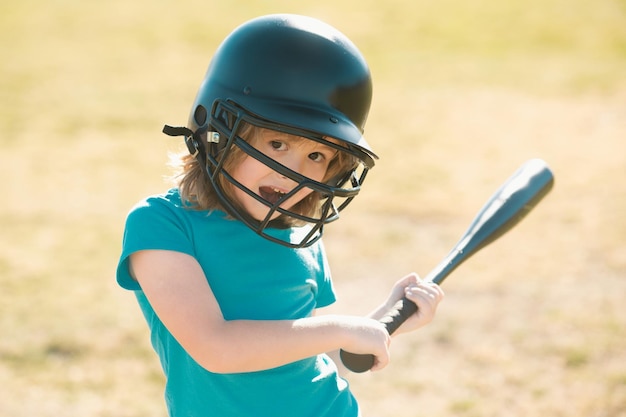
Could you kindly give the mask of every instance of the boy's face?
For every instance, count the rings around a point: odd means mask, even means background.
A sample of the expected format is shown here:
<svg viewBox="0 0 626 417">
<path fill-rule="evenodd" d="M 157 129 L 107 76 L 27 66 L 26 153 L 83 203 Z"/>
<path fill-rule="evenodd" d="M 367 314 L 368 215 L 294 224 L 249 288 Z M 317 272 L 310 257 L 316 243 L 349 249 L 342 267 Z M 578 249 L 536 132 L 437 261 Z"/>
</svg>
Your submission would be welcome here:
<svg viewBox="0 0 626 417">
<path fill-rule="evenodd" d="M 267 129 L 262 129 L 250 144 L 260 151 L 281 164 L 302 175 L 319 182 L 323 181 L 330 163 L 335 156 L 337 151 L 330 147 L 312 140 Z M 296 182 L 286 177 L 254 158 L 246 155 L 242 162 L 234 170 L 232 174 L 235 179 L 264 199 L 273 204 L 297 186 Z M 269 208 L 248 195 L 238 187 L 234 187 L 235 196 L 244 209 L 255 219 L 261 221 L 267 216 Z M 304 187 L 280 205 L 281 209 L 290 209 L 313 191 Z M 281 214 L 277 211 L 272 214 L 272 219 L 276 218 Z"/>
</svg>

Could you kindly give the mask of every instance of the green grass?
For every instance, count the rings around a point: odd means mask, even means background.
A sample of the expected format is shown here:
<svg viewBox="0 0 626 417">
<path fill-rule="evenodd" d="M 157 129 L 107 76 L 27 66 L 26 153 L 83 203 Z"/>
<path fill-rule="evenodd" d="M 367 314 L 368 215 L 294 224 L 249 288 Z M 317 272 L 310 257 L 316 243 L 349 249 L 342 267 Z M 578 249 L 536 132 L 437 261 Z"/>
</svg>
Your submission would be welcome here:
<svg viewBox="0 0 626 417">
<path fill-rule="evenodd" d="M 425 275 L 446 253 L 494 189 L 528 157 L 545 157 L 556 173 L 556 186 L 551 195 L 515 230 L 462 266 L 445 284 L 447 297 L 435 322 L 420 332 L 393 340 L 393 365 L 379 373 L 354 376 L 351 381 L 367 415 L 509 416 L 626 416 L 626 365 L 623 298 L 626 293 L 626 196 L 623 184 L 626 159 L 626 4 L 623 0 L 399 1 L 248 1 L 214 2 L 133 1 L 80 2 L 75 0 L 2 1 L 0 19 L 0 170 L 3 200 L 0 209 L 0 384 L 3 388 L 0 416 L 163 416 L 162 376 L 133 296 L 115 286 L 114 277 L 125 213 L 139 198 L 166 188 L 168 152 L 180 149 L 180 143 L 159 133 L 163 124 L 183 123 L 214 48 L 233 27 L 257 15 L 284 11 L 313 15 L 333 24 L 351 37 L 371 63 L 376 95 L 365 135 L 381 157 L 360 195 L 339 222 L 328 227 L 326 243 L 341 299 L 333 310 L 363 315 L 378 302 L 394 280 L 412 269 Z"/>
</svg>

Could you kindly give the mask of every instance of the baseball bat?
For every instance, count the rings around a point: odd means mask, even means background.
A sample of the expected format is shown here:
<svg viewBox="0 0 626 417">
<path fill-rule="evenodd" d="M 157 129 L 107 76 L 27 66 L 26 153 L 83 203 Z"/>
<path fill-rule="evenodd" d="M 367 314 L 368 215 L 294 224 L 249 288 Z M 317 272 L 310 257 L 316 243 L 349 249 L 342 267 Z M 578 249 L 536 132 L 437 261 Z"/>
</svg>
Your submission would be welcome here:
<svg viewBox="0 0 626 417">
<path fill-rule="evenodd" d="M 554 183 L 553 173 L 542 159 L 531 159 L 522 165 L 511 177 L 507 179 L 480 210 L 466 231 L 448 254 L 423 280 L 440 284 L 454 270 L 474 254 L 500 237 L 512 228 L 532 210 L 551 189 Z M 388 312 L 380 320 L 385 326 L 390 335 L 397 330 L 404 321 L 413 314 L 417 312 L 417 305 L 404 297 Z M 374 356 L 370 354 L 356 354 L 341 350 L 340 355 L 342 362 L 346 367 L 354 372 L 360 373 L 371 369 L 375 360 Z"/>
</svg>

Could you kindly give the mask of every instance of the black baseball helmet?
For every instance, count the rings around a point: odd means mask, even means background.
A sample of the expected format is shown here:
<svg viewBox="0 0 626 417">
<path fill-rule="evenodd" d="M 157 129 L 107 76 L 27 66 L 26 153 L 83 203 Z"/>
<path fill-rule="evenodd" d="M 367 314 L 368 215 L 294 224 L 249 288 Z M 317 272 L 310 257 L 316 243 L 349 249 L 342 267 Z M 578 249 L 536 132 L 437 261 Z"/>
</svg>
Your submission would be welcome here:
<svg viewBox="0 0 626 417">
<path fill-rule="evenodd" d="M 376 156 L 364 138 L 363 133 L 371 102 L 372 84 L 368 65 L 356 46 L 342 33 L 325 23 L 313 18 L 297 15 L 280 14 L 260 17 L 247 22 L 235 29 L 221 44 L 214 55 L 192 106 L 187 128 L 165 128 L 164 132 L 171 135 L 185 135 L 189 150 L 203 163 L 222 204 L 229 213 L 266 238 L 293 247 L 308 246 L 320 238 L 325 224 L 338 218 L 338 214 L 356 196 L 367 173 L 374 165 Z M 299 184 L 297 189 L 310 188 L 320 196 L 321 208 L 319 215 L 312 217 L 289 211 L 278 206 L 296 192 L 289 193 L 276 203 L 269 202 L 251 190 L 243 190 L 270 209 L 264 221 L 255 220 L 228 198 L 217 178 L 224 175 L 235 187 L 243 188 L 222 167 L 233 145 Z M 275 130 L 324 143 L 350 155 L 355 162 L 350 170 L 323 184 L 298 174 L 261 153 L 244 141 L 238 134 L 244 124 Z M 270 230 L 274 224 L 270 219 L 275 212 L 295 218 L 308 229 L 301 240 L 293 242 L 277 238 Z"/>
</svg>

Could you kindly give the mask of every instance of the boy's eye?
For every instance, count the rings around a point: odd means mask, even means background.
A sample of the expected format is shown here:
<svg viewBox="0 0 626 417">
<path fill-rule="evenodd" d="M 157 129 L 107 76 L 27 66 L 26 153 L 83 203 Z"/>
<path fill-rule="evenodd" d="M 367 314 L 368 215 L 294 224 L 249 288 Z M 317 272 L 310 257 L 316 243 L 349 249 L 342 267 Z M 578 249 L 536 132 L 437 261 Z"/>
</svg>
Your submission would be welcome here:
<svg viewBox="0 0 626 417">
<path fill-rule="evenodd" d="M 284 148 L 284 143 L 280 141 L 279 141 L 274 140 L 270 141 L 270 146 L 275 150 L 280 150 Z"/>
<path fill-rule="evenodd" d="M 325 159 L 325 155 L 323 153 L 319 152 L 314 152 L 309 154 L 309 158 L 315 162 L 321 162 Z"/>
</svg>

